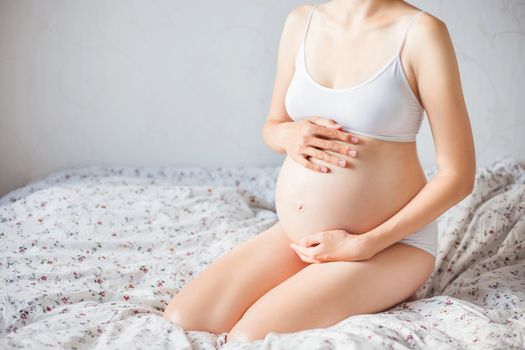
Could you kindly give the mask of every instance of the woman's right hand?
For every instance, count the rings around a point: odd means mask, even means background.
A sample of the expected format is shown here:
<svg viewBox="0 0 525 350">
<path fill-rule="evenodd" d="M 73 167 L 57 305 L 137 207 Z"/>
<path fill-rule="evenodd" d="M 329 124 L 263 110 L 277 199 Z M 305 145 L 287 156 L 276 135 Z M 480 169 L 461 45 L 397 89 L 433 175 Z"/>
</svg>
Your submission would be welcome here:
<svg viewBox="0 0 525 350">
<path fill-rule="evenodd" d="M 339 130 L 342 126 L 336 123 L 334 120 L 316 116 L 296 121 L 290 124 L 289 134 L 285 145 L 283 145 L 288 155 L 297 162 L 307 168 L 320 172 L 327 172 L 330 170 L 323 165 L 311 162 L 308 158 L 311 157 L 325 161 L 345 168 L 347 160 L 337 157 L 326 152 L 325 150 L 331 150 L 355 158 L 357 153 L 354 147 L 340 143 L 335 140 L 356 144 L 359 142 L 359 138 L 348 132 Z"/>
</svg>

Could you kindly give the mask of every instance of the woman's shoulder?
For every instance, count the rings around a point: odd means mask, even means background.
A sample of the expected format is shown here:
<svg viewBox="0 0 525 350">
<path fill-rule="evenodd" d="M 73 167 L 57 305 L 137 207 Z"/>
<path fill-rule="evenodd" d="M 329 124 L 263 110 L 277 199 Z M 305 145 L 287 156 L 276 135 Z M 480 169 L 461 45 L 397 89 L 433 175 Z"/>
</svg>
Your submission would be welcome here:
<svg viewBox="0 0 525 350">
<path fill-rule="evenodd" d="M 304 32 L 306 28 L 308 17 L 313 5 L 309 4 L 302 4 L 294 7 L 290 10 L 285 19 L 282 36 L 286 40 L 288 44 L 292 46 L 297 46 L 291 43 L 298 42 L 299 39 Z"/>
<path fill-rule="evenodd" d="M 405 50 L 413 51 L 416 56 L 419 52 L 421 55 L 424 51 L 424 48 L 439 45 L 451 40 L 447 26 L 443 20 L 424 10 L 411 6 L 411 8 L 406 10 L 406 22 L 411 22 L 412 18 L 416 19 L 411 23 L 409 31 L 407 34 L 407 47 Z M 419 12 L 423 12 L 420 15 Z"/>
<path fill-rule="evenodd" d="M 430 35 L 443 34 L 443 31 L 447 29 L 445 22 L 441 19 L 430 13 L 421 9 L 415 8 L 406 16 L 410 18 L 422 11 L 421 15 L 417 19 L 417 21 L 413 24 L 414 32 L 420 33 L 421 35 L 426 36 Z"/>
<path fill-rule="evenodd" d="M 294 7 L 293 7 L 287 15 L 287 21 L 294 23 L 299 26 L 304 25 L 310 12 L 314 5 L 312 4 L 301 4 Z"/>
</svg>

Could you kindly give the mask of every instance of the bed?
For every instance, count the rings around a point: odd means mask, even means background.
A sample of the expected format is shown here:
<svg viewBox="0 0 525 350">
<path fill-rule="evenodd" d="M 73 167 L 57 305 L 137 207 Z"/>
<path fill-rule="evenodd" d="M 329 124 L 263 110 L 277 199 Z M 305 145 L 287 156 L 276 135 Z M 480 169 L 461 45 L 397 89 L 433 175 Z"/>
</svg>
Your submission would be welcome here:
<svg viewBox="0 0 525 350">
<path fill-rule="evenodd" d="M 427 349 L 524 349 L 525 340 L 525 171 L 515 159 L 505 156 L 486 167 L 477 169 L 475 189 L 471 194 L 439 218 L 439 249 L 434 273 L 416 293 L 417 300 L 406 301 L 381 313 L 352 316 L 330 327 L 287 334 L 269 333 L 265 339 L 249 343 L 225 343 L 223 334 L 184 330 L 162 318 L 162 311 L 175 293 L 215 259 L 240 243 L 272 225 L 277 219 L 273 201 L 274 185 L 280 167 L 227 167 L 201 168 L 106 166 L 77 167 L 56 172 L 0 197 L 0 349 L 133 349 L 137 348 L 158 349 Z M 437 173 L 435 167 L 424 170 L 429 179 Z"/>
</svg>

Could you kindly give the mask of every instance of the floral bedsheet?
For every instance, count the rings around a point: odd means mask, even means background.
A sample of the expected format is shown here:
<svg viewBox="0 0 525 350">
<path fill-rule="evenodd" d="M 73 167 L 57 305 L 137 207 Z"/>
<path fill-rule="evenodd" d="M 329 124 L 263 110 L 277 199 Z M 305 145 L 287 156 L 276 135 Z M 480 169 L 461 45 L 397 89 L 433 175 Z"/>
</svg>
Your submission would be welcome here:
<svg viewBox="0 0 525 350">
<path fill-rule="evenodd" d="M 277 219 L 273 200 L 275 181 L 280 167 L 231 167 L 201 168 L 102 166 L 80 167 L 59 171 L 7 194 L 0 199 L 0 349 L 41 349 L 46 348 L 99 349 L 260 349 L 523 349 L 525 345 L 525 173 L 516 160 L 505 157 L 484 168 L 478 168 L 474 192 L 438 219 L 439 235 L 438 256 L 433 274 L 417 293 L 418 300 L 404 302 L 382 313 L 352 316 L 326 329 L 314 329 L 288 334 L 269 333 L 265 339 L 249 343 L 224 343 L 224 336 L 204 332 L 186 331 L 162 318 L 162 311 L 175 293 L 215 259 L 240 243 L 272 225 Z M 435 175 L 436 168 L 425 170 L 428 179 Z"/>
</svg>

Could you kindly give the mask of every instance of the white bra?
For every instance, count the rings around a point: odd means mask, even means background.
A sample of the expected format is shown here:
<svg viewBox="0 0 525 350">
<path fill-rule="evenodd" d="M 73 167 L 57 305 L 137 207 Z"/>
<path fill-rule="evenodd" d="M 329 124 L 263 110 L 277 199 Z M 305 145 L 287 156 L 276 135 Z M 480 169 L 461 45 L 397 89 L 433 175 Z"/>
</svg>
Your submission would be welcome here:
<svg viewBox="0 0 525 350">
<path fill-rule="evenodd" d="M 410 21 L 407 27 L 397 53 L 377 72 L 369 79 L 350 88 L 331 88 L 321 85 L 314 80 L 307 70 L 304 49 L 307 33 L 314 10 L 319 4 L 314 4 L 311 9 L 303 39 L 295 59 L 295 72 L 286 93 L 285 102 L 285 107 L 289 116 L 295 121 L 313 116 L 320 116 L 334 120 L 343 126 L 343 130 L 350 132 L 388 141 L 409 142 L 415 141 L 421 126 L 424 109 L 413 92 L 408 82 L 401 62 L 400 55 L 410 27 L 415 20 L 423 11 L 419 11 Z"/>
</svg>

